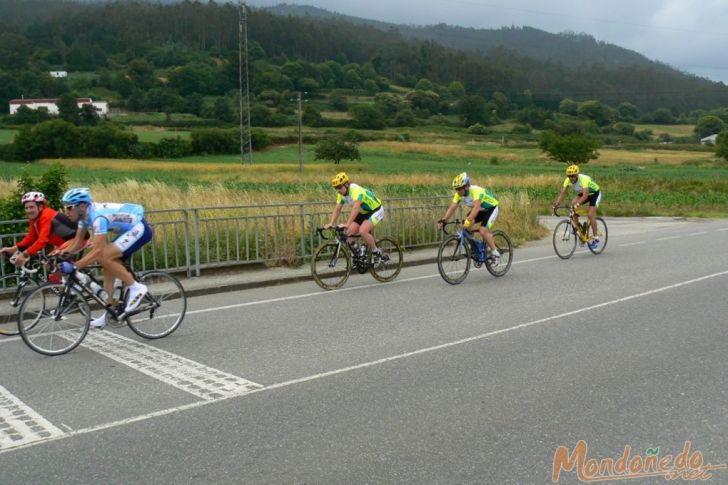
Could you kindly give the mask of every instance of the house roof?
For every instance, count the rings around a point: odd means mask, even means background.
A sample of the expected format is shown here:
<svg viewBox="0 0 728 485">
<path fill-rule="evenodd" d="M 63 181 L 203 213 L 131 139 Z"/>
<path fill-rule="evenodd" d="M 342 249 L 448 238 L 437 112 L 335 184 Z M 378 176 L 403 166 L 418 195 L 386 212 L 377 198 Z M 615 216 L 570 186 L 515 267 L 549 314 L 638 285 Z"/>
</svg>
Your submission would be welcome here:
<svg viewBox="0 0 728 485">
<path fill-rule="evenodd" d="M 18 105 L 39 104 L 43 103 L 50 104 L 54 104 L 58 102 L 58 98 L 40 98 L 36 99 L 13 99 L 9 101 L 9 104 L 14 105 Z M 84 104 L 93 102 L 91 98 L 76 98 L 77 103 L 84 103 Z"/>
</svg>

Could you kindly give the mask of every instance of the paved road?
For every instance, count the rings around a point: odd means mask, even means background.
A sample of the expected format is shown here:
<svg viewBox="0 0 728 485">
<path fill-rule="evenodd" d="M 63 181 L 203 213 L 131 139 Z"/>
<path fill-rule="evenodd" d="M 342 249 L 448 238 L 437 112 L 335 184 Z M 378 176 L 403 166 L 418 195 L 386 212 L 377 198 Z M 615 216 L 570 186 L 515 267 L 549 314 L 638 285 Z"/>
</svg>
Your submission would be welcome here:
<svg viewBox="0 0 728 485">
<path fill-rule="evenodd" d="M 610 220 L 609 247 L 599 257 L 580 250 L 567 262 L 555 258 L 549 239 L 518 250 L 511 272 L 499 280 L 478 269 L 456 288 L 443 282 L 433 265 L 406 268 L 394 284 L 378 284 L 368 274 L 351 278 L 343 290 L 327 293 L 306 282 L 191 298 L 187 320 L 174 336 L 155 342 L 142 342 L 127 329 L 92 332 L 82 347 L 63 357 L 49 358 L 34 354 L 15 338 L 0 339 L 0 484 L 97 483 L 271 483 L 314 484 L 405 483 L 550 484 L 555 450 L 562 445 L 571 451 L 580 439 L 588 445 L 588 459 L 620 458 L 628 444 L 633 456 L 680 454 L 686 441 L 702 455 L 704 464 L 728 464 L 728 336 L 728 221 Z M 575 469 L 561 472 L 559 483 L 578 483 Z M 713 483 L 728 483 L 728 470 L 713 470 Z M 663 483 L 665 478 L 636 478 L 623 483 Z"/>
</svg>

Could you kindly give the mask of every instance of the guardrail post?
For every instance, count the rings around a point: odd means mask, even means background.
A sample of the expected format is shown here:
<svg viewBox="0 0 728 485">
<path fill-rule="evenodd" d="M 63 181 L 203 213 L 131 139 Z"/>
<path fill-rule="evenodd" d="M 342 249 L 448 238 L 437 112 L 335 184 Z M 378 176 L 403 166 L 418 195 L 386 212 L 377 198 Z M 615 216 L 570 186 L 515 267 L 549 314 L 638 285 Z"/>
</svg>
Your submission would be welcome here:
<svg viewBox="0 0 728 485">
<path fill-rule="evenodd" d="M 186 272 L 188 278 L 192 275 L 191 259 L 190 250 L 190 236 L 189 213 L 189 209 L 183 209 L 184 223 L 184 242 L 185 260 Z"/>
<path fill-rule="evenodd" d="M 300 209 L 300 224 L 301 222 L 300 237 L 301 260 L 304 261 L 306 256 L 305 231 L 305 206 L 302 202 L 300 205 L 299 203 Z"/>
<path fill-rule="evenodd" d="M 195 256 L 195 276 L 200 276 L 200 230 L 199 209 L 193 209 L 194 217 L 194 234 Z"/>
</svg>

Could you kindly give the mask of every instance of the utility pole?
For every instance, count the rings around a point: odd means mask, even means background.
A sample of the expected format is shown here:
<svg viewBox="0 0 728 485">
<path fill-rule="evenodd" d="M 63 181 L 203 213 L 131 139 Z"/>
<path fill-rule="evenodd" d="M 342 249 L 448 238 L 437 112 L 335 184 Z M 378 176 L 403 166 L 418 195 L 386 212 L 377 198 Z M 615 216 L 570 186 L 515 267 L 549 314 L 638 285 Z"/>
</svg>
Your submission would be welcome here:
<svg viewBox="0 0 728 485">
<path fill-rule="evenodd" d="M 299 170 L 303 173 L 303 145 L 302 122 L 302 94 L 300 91 L 297 93 L 298 113 L 298 146 L 299 166 Z"/>
<path fill-rule="evenodd" d="M 247 144 L 248 162 L 253 164 L 252 153 L 252 136 L 250 114 L 249 78 L 248 59 L 247 24 L 247 8 L 245 3 L 239 0 L 239 89 L 239 102 L 240 144 L 240 152 L 241 164 L 245 164 L 244 155 Z"/>
</svg>

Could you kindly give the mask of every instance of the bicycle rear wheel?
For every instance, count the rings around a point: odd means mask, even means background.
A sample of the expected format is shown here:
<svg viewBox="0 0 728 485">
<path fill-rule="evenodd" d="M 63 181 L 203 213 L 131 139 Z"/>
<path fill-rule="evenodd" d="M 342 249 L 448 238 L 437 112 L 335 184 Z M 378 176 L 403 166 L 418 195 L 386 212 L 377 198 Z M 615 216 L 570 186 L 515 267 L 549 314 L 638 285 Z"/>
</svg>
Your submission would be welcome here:
<svg viewBox="0 0 728 485">
<path fill-rule="evenodd" d="M 511 266 L 513 257 L 513 245 L 508 235 L 500 229 L 492 232 L 494 240 L 500 254 L 497 264 L 494 264 L 492 257 L 487 258 L 485 264 L 487 270 L 494 276 L 499 277 L 505 275 Z"/>
<path fill-rule="evenodd" d="M 163 271 L 152 271 L 142 275 L 138 281 L 147 286 L 148 291 L 139 307 L 125 318 L 132 331 L 144 338 L 151 339 L 156 339 L 168 336 L 180 326 L 186 313 L 186 295 L 183 287 L 177 278 L 170 274 Z"/>
<path fill-rule="evenodd" d="M 600 217 L 596 217 L 597 227 L 597 234 L 596 236 L 599 240 L 598 244 L 593 249 L 591 245 L 588 245 L 590 251 L 594 254 L 600 254 L 605 248 L 607 244 L 608 236 L 608 232 L 606 222 Z M 591 224 L 588 224 L 588 232 L 587 234 L 591 236 L 592 231 Z"/>
<path fill-rule="evenodd" d="M 375 279 L 382 282 L 390 281 L 397 277 L 401 270 L 403 265 L 403 253 L 400 247 L 392 238 L 385 237 L 376 241 L 377 247 L 381 248 L 382 257 L 380 262 L 375 265 L 373 261 L 373 256 L 370 252 L 370 272 Z"/>
<path fill-rule="evenodd" d="M 14 336 L 19 334 L 18 324 L 17 326 L 19 308 L 25 296 L 38 287 L 38 283 L 32 278 L 21 278 L 20 275 L 14 273 L 3 276 L 0 280 L 0 335 Z"/>
<path fill-rule="evenodd" d="M 321 288 L 329 290 L 341 287 L 347 280 L 351 271 L 351 258 L 349 250 L 344 245 L 340 245 L 335 242 L 327 242 L 318 248 L 314 254 L 311 261 L 311 270 L 314 280 Z"/>
<path fill-rule="evenodd" d="M 443 279 L 448 283 L 452 285 L 459 284 L 464 281 L 467 276 L 470 269 L 471 261 L 471 249 L 469 244 L 461 242 L 460 236 L 454 234 L 445 238 L 440 245 L 438 249 L 437 260 L 438 269 Z"/>
<path fill-rule="evenodd" d="M 567 259 L 571 257 L 575 251 L 577 243 L 578 236 L 575 231 L 569 220 L 563 220 L 559 222 L 554 230 L 553 237 L 553 246 L 558 257 L 562 259 Z"/>
<path fill-rule="evenodd" d="M 18 315 L 18 325 L 21 337 L 28 346 L 35 351 L 45 355 L 59 355 L 64 354 L 72 350 L 80 344 L 88 332 L 90 319 L 90 309 L 82 294 L 76 290 L 63 284 L 49 284 L 37 288 L 24 299 Z"/>
</svg>

